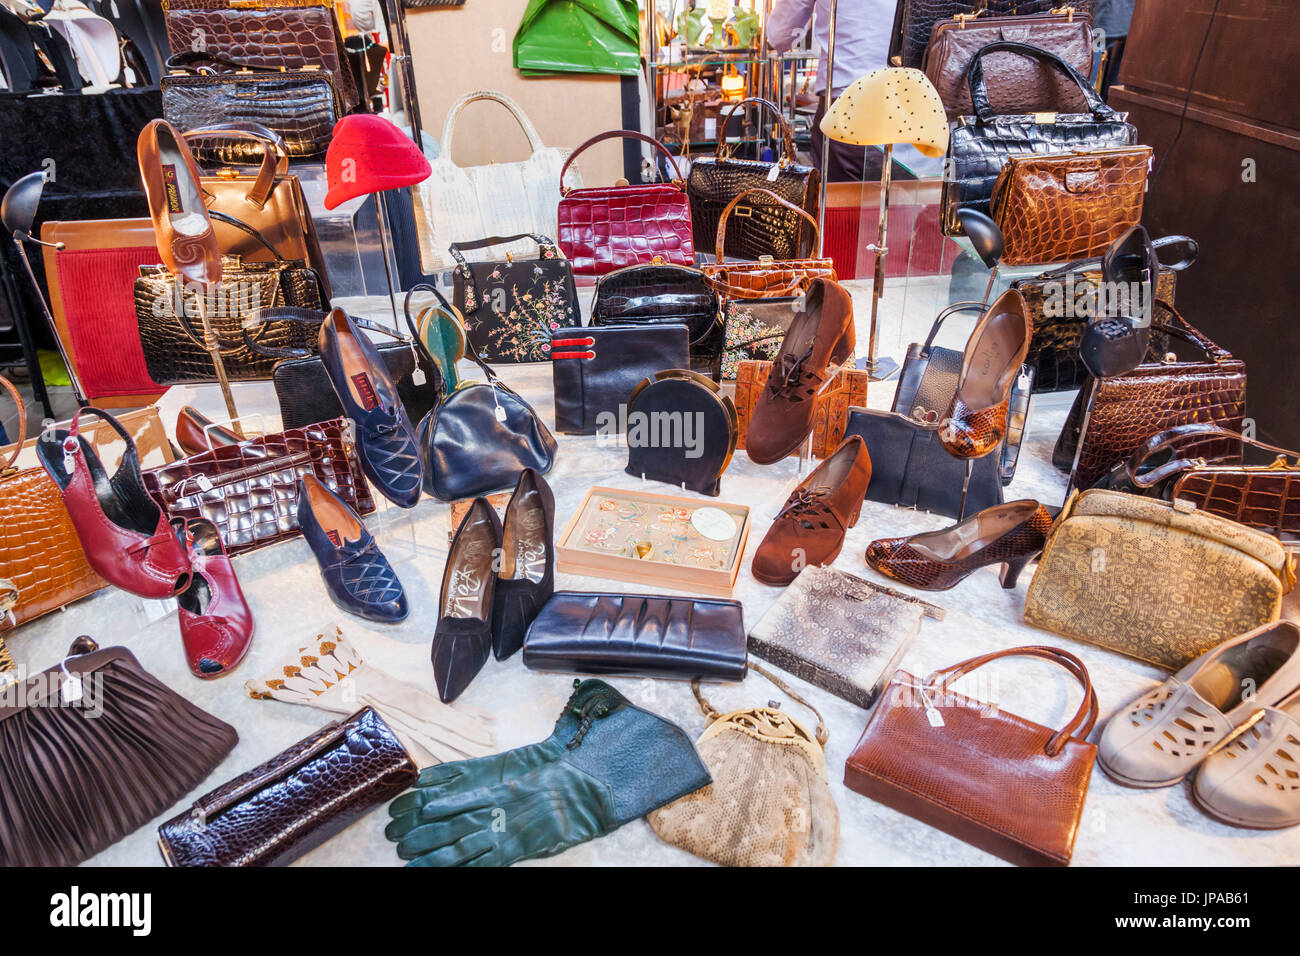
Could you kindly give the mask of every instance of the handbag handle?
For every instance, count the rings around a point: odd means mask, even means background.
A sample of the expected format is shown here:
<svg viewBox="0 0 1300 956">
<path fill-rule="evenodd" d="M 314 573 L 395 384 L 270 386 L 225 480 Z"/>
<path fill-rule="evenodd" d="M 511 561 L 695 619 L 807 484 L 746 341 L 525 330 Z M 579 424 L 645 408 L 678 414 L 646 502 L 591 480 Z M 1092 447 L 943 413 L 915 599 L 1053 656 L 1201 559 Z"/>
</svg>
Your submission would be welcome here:
<svg viewBox="0 0 1300 956">
<path fill-rule="evenodd" d="M 933 343 L 944 321 L 949 315 L 959 311 L 972 311 L 977 310 L 982 312 L 987 308 L 983 302 L 970 301 L 951 304 L 941 311 L 934 321 L 922 349 L 922 354 L 927 356 L 931 354 Z"/>
<path fill-rule="evenodd" d="M 463 251 L 471 251 L 488 247 L 494 245 L 499 245 L 530 238 L 539 246 L 539 257 L 544 258 L 553 258 L 559 256 L 559 250 L 553 241 L 549 238 L 537 233 L 521 233 L 510 236 L 493 236 L 469 242 L 452 243 L 449 247 L 449 253 L 458 264 L 468 265 L 463 255 Z"/>
<path fill-rule="evenodd" d="M 263 158 L 257 176 L 243 199 L 260 210 L 264 208 L 275 186 L 275 177 L 288 172 L 288 153 L 281 136 L 258 123 L 233 122 L 202 127 L 184 133 L 182 138 L 188 143 L 209 138 L 227 138 L 252 139 L 263 146 Z"/>
<path fill-rule="evenodd" d="M 815 734 L 818 744 L 824 749 L 829 739 L 829 733 L 823 717 L 817 708 L 796 692 L 786 683 L 756 662 L 751 660 L 748 665 L 749 669 L 757 672 L 766 678 L 792 699 L 810 710 L 818 718 Z M 700 679 L 693 678 L 691 684 L 692 690 L 705 717 L 712 722 L 723 716 L 702 694 Z"/>
<path fill-rule="evenodd" d="M 1232 354 L 1219 346 L 1190 324 L 1174 307 L 1171 303 L 1158 298 L 1155 303 L 1173 316 L 1175 323 L 1153 322 L 1152 328 L 1158 329 L 1190 343 L 1201 349 L 1209 359 L 1220 365 L 1227 361 L 1234 361 Z"/>
<path fill-rule="evenodd" d="M 785 157 L 791 164 L 797 160 L 793 139 L 793 130 L 777 105 L 769 100 L 761 97 L 748 97 L 734 104 L 727 112 L 722 122 L 720 129 L 725 131 L 736 110 L 748 104 L 760 106 L 760 116 L 765 109 L 776 117 L 778 130 L 782 140 Z M 715 158 L 726 159 L 730 157 L 732 145 L 720 136 L 715 151 Z"/>
<path fill-rule="evenodd" d="M 613 138 L 635 139 L 655 147 L 662 156 L 666 157 L 675 175 L 673 181 L 678 187 L 684 190 L 681 171 L 673 155 L 661 141 L 637 131 L 620 129 L 606 131 L 591 137 L 574 150 L 566 159 L 560 173 L 561 195 L 567 195 L 569 189 L 562 186 L 569 167 L 581 152 L 600 142 Z"/>
<path fill-rule="evenodd" d="M 18 435 L 13 447 L 13 451 L 9 458 L 0 468 L 0 477 L 7 476 L 14 468 L 14 464 L 22 450 L 22 446 L 26 435 L 27 420 L 26 415 L 26 406 L 15 386 L 5 376 L 0 376 L 0 385 L 5 389 L 16 404 L 18 417 Z"/>
<path fill-rule="evenodd" d="M 1084 698 L 1073 718 L 1050 738 L 1043 751 L 1053 758 L 1061 751 L 1070 737 L 1085 739 L 1092 730 L 1098 715 L 1098 702 L 1086 667 L 1079 658 L 1064 650 L 1050 646 L 1034 645 L 1006 649 L 979 656 L 933 672 L 925 678 L 924 685 L 931 688 L 939 678 L 937 689 L 940 694 L 945 693 L 956 680 L 982 666 L 998 659 L 1014 656 L 1036 657 L 1057 664 L 1070 672 L 1083 687 Z"/>
<path fill-rule="evenodd" d="M 1195 262 L 1199 254 L 1199 244 L 1190 237 L 1182 235 L 1171 235 L 1152 240 L 1151 245 L 1157 251 L 1163 248 L 1181 245 L 1185 247 L 1183 257 L 1172 264 L 1160 263 L 1161 267 L 1178 272 L 1183 271 Z M 1062 279 L 1073 273 L 1086 271 L 1101 267 L 1102 257 L 1098 256 L 1074 261 L 1039 274 L 1035 280 L 1047 280 Z"/>
<path fill-rule="evenodd" d="M 169 70 L 182 70 L 198 74 L 214 74 L 218 71 L 194 66 L 198 63 L 208 62 L 227 67 L 234 71 L 242 71 L 272 74 L 285 72 L 284 68 L 259 65 L 236 60 L 215 52 L 191 50 L 172 54 L 166 60 L 164 65 Z"/>
<path fill-rule="evenodd" d="M 798 214 L 812 226 L 812 248 L 817 249 L 819 234 L 817 221 L 805 211 L 767 189 L 760 187 L 752 187 L 740 193 L 727 204 L 720 216 L 716 233 L 715 256 L 715 265 L 721 264 L 724 258 L 724 250 L 727 219 L 744 197 L 754 193 L 761 194 L 783 207 Z"/>
<path fill-rule="evenodd" d="M 1134 485 L 1143 488 L 1150 488 L 1181 471 L 1195 466 L 1208 464 L 1203 455 L 1196 458 L 1179 457 L 1143 472 L 1143 467 L 1150 458 L 1164 450 L 1173 449 L 1179 455 L 1186 447 L 1210 440 L 1233 440 L 1239 443 L 1287 457 L 1295 458 L 1300 467 L 1300 453 L 1258 441 L 1212 423 L 1192 423 L 1165 430 L 1151 437 L 1131 455 L 1126 467 L 1130 479 Z"/>
<path fill-rule="evenodd" d="M 277 348 L 261 345 L 250 336 L 249 330 L 275 322 L 292 322 L 319 327 L 330 316 L 328 312 L 300 307 L 281 306 L 255 310 L 242 324 L 241 330 L 245 344 L 252 352 L 269 357 L 292 359 L 312 357 L 316 354 L 307 349 Z M 383 326 L 361 317 L 348 314 L 349 321 L 355 326 L 377 333 L 387 335 L 409 346 L 412 342 L 411 338 L 398 330 Z"/>
<path fill-rule="evenodd" d="M 210 218 L 239 229 L 244 232 L 271 252 L 278 264 L 286 264 L 288 260 L 284 258 L 271 242 L 258 230 L 254 227 L 233 216 L 218 210 L 209 210 L 208 214 Z"/>
<path fill-rule="evenodd" d="M 455 102 L 448 112 L 441 135 L 441 154 L 454 162 L 452 148 L 455 122 L 460 112 L 471 103 L 478 101 L 492 101 L 504 106 L 513 116 L 523 131 L 534 153 L 545 147 L 537 130 L 520 106 L 509 96 L 498 91 L 486 90 L 475 90 L 466 93 Z"/>
<path fill-rule="evenodd" d="M 982 60 L 985 55 L 1001 51 L 1013 52 L 1032 57 L 1052 66 L 1075 82 L 1086 101 L 1090 112 L 1099 119 L 1117 120 L 1120 115 L 1105 102 L 1082 74 L 1060 57 L 1046 50 L 1018 41 L 1000 40 L 985 45 L 974 54 L 967 68 L 967 81 L 975 113 L 980 124 L 992 122 L 996 115 L 990 102 L 984 75 Z"/>
</svg>

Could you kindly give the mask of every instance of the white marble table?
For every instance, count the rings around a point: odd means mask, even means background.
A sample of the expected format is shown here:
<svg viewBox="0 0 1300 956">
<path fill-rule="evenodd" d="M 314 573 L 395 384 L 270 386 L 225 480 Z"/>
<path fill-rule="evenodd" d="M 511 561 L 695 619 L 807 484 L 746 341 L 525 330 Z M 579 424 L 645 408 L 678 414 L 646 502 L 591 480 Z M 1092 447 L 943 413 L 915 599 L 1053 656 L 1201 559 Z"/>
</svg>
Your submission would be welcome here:
<svg viewBox="0 0 1300 956">
<path fill-rule="evenodd" d="M 390 511 L 370 521 L 407 590 L 412 614 L 400 626 L 373 625 L 337 611 L 327 598 L 308 547 L 300 539 L 241 557 L 234 562 L 258 624 L 254 647 L 238 672 L 214 682 L 197 681 L 185 667 L 174 614 L 111 589 L 20 629 L 8 642 L 19 662 L 35 670 L 55 664 L 78 633 L 129 646 L 151 672 L 237 728 L 241 741 L 197 795 L 265 760 L 329 721 L 329 715 L 296 705 L 248 699 L 242 684 L 276 666 L 320 629 L 337 622 L 364 657 L 432 690 L 429 653 L 447 544 L 448 506 L 426 498 L 411 512 Z M 1121 788 L 1098 771 L 1093 776 L 1074 856 L 1074 865 L 1300 864 L 1300 834 L 1233 829 L 1210 820 L 1193 806 L 1183 786 L 1149 792 Z M 1031 643 L 1059 643 L 1083 659 L 1091 672 L 1104 719 L 1161 678 L 1155 668 L 1026 626 L 1020 618 L 1029 574 L 1014 591 L 1002 591 L 994 568 L 980 570 L 951 591 L 922 595 L 948 610 L 944 622 L 927 621 L 902 666 L 921 673 L 986 651 Z M 1002 865 L 999 860 L 848 790 L 842 784 L 842 767 L 866 721 L 864 711 L 795 679 L 794 686 L 820 707 L 829 725 L 828 767 L 842 820 L 838 865 Z M 518 655 L 505 663 L 489 662 L 462 699 L 495 715 L 501 750 L 546 738 L 572 686 L 572 677 L 526 671 Z M 740 451 L 723 479 L 721 500 L 749 504 L 755 521 L 735 596 L 744 603 L 747 621 L 756 621 L 780 591 L 755 582 L 747 568 L 783 489 L 795 476 L 795 461 L 759 468 Z M 1061 725 L 1076 709 L 1081 694 L 1070 677 L 1045 662 L 999 664 L 994 685 L 1001 706 L 1043 723 Z M 562 528 L 591 484 L 636 488 L 642 482 L 624 473 L 625 450 L 597 447 L 595 438 L 561 437 L 557 464 L 549 478 L 557 497 L 557 526 Z M 1071 395 L 1035 398 L 1020 468 L 1007 498 L 1034 497 L 1059 505 L 1065 482 L 1048 461 Z M 532 865 L 691 865 L 703 862 L 658 840 L 641 820 L 609 836 Z M 948 519 L 867 502 L 835 566 L 880 581 L 864 564 L 863 552 L 871 539 L 943 527 Z M 300 861 L 306 865 L 393 865 L 398 861 L 382 834 L 386 813 L 381 808 Z M 694 737 L 707 726 L 685 682 L 613 679 L 630 699 L 678 722 Z M 89 861 L 94 865 L 160 865 L 154 831 L 159 819 Z M 722 712 L 782 696 L 757 673 L 741 683 L 717 686 L 708 695 Z M 506 381 L 552 420 L 549 367 L 500 368 Z M 161 403 L 169 428 L 179 405 L 189 401 L 215 416 L 224 410 L 214 386 L 170 392 Z M 240 410 L 267 414 L 267 427 L 276 426 L 270 386 L 237 385 Z M 593 578 L 558 575 L 557 588 L 619 591 L 637 588 Z M 915 322 L 881 330 L 885 349 L 901 357 L 897 344 L 916 336 Z M 869 404 L 888 407 L 894 383 L 875 386 Z M 866 340 L 867 297 L 855 286 L 861 314 L 859 339 Z"/>
</svg>

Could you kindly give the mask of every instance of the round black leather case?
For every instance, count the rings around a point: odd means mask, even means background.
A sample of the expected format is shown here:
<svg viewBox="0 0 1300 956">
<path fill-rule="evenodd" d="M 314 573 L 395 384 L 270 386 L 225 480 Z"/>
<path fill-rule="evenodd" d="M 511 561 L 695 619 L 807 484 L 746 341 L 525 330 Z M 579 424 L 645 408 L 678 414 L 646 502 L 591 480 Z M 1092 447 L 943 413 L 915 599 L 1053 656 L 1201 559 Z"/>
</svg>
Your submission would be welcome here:
<svg viewBox="0 0 1300 956">
<path fill-rule="evenodd" d="M 738 435 L 738 421 L 734 403 L 720 392 L 720 387 L 708 377 L 688 370 L 675 369 L 658 372 L 653 379 L 644 379 L 633 391 L 629 399 L 626 435 L 629 449 L 627 473 L 716 497 L 720 491 L 720 479 L 735 451 Z"/>
</svg>

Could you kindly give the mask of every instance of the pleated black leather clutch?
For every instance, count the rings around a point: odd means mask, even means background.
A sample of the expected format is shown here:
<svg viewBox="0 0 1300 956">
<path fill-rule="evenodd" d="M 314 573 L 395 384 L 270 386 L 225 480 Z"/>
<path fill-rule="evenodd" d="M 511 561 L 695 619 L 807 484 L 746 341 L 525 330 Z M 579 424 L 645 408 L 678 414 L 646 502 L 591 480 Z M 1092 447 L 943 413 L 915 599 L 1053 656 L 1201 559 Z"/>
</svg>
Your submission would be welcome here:
<svg viewBox="0 0 1300 956">
<path fill-rule="evenodd" d="M 526 633 L 523 654 L 524 665 L 533 669 L 575 673 L 660 678 L 741 681 L 747 672 L 746 634 L 741 603 L 729 600 L 592 592 L 555 592 Z"/>
</svg>

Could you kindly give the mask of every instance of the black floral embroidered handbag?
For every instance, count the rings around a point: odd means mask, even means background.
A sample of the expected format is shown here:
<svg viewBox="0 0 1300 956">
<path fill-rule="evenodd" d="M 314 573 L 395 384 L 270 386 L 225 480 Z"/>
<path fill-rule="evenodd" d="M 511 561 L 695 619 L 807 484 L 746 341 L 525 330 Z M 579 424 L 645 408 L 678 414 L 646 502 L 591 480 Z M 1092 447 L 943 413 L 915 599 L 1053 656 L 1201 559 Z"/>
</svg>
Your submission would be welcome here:
<svg viewBox="0 0 1300 956">
<path fill-rule="evenodd" d="M 582 325 L 572 267 L 552 240 L 537 234 L 521 234 L 507 237 L 496 236 L 450 246 L 449 253 L 457 263 L 453 272 L 453 300 L 462 315 L 469 340 L 483 360 L 505 363 L 548 362 L 551 334 L 554 330 Z M 532 239 L 539 245 L 538 259 L 517 259 L 507 254 L 506 261 L 468 262 L 462 252 L 513 242 L 522 239 Z"/>
</svg>

